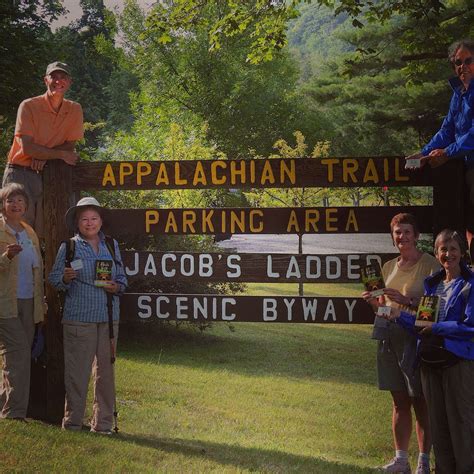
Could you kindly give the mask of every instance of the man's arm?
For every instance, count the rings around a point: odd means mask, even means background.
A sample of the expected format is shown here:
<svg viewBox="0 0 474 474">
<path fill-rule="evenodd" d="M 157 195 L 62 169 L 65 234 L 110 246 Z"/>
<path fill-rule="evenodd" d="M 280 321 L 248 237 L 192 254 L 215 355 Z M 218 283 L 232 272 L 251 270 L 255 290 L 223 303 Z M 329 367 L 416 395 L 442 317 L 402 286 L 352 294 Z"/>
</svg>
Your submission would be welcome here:
<svg viewBox="0 0 474 474">
<path fill-rule="evenodd" d="M 35 143 L 32 136 L 22 135 L 15 138 L 19 140 L 23 153 L 34 158 L 36 160 L 46 160 L 60 159 L 70 165 L 75 165 L 79 159 L 79 155 L 74 150 L 75 142 L 66 142 L 54 148 L 49 148 Z"/>
</svg>

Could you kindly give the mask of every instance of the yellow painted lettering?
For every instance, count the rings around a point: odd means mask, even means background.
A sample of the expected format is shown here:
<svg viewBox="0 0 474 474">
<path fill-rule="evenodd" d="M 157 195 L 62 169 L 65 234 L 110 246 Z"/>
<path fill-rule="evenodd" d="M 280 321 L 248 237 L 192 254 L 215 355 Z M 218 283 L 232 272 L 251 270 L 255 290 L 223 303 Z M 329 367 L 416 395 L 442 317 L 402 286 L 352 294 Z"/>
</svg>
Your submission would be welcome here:
<svg viewBox="0 0 474 474">
<path fill-rule="evenodd" d="M 267 181 L 271 184 L 275 184 L 275 179 L 271 165 L 269 160 L 265 160 L 264 165 L 262 171 L 261 180 L 261 184 L 264 185 Z"/>
<path fill-rule="evenodd" d="M 319 221 L 320 217 L 319 211 L 316 209 L 309 209 L 305 210 L 305 232 L 309 232 L 314 229 L 314 232 L 318 232 L 317 222 Z"/>
<path fill-rule="evenodd" d="M 287 226 L 287 232 L 290 233 L 294 232 L 296 233 L 300 233 L 300 227 L 297 218 L 295 210 L 291 210 L 290 213 Z"/>
<path fill-rule="evenodd" d="M 347 221 L 345 229 L 346 232 L 350 231 L 350 227 L 352 226 L 353 227 L 352 231 L 358 232 L 359 228 L 355 213 L 353 209 L 350 209 L 348 215 Z"/>
<path fill-rule="evenodd" d="M 168 215 L 167 221 L 165 227 L 165 233 L 167 233 L 171 230 L 170 229 L 175 233 L 179 232 L 178 231 L 178 228 L 175 216 L 174 215 L 173 211 L 170 211 Z"/>
<path fill-rule="evenodd" d="M 240 217 L 235 211 L 231 211 L 230 218 L 230 232 L 233 234 L 236 230 L 236 226 L 240 229 L 241 233 L 245 233 L 245 211 L 240 211 Z"/>
<path fill-rule="evenodd" d="M 125 162 L 121 162 L 119 166 L 119 182 L 122 186 L 124 183 L 126 175 L 127 176 L 129 176 L 133 174 L 133 165 L 129 163 Z"/>
<path fill-rule="evenodd" d="M 161 184 L 168 185 L 170 184 L 168 174 L 165 163 L 160 163 L 155 183 L 157 186 Z"/>
<path fill-rule="evenodd" d="M 357 178 L 355 174 L 355 173 L 359 168 L 359 164 L 357 160 L 355 159 L 344 159 L 342 163 L 343 169 L 343 181 L 344 183 L 348 183 L 350 178 L 353 183 L 357 183 Z"/>
<path fill-rule="evenodd" d="M 188 182 L 186 178 L 182 178 L 181 175 L 181 171 L 180 164 L 179 162 L 175 162 L 175 184 L 178 185 L 186 185 Z"/>
<path fill-rule="evenodd" d="M 225 169 L 227 168 L 227 163 L 223 161 L 213 161 L 211 165 L 211 180 L 212 184 L 225 184 L 226 182 L 226 178 L 225 173 L 221 173 L 220 178 L 217 174 L 217 170 L 218 168 Z"/>
<path fill-rule="evenodd" d="M 154 225 L 158 224 L 159 220 L 159 212 L 156 210 L 146 210 L 145 213 L 145 223 L 146 233 L 150 233 L 151 230 L 151 226 Z"/>
<path fill-rule="evenodd" d="M 105 166 L 102 182 L 102 186 L 106 186 L 107 184 L 111 184 L 112 186 L 116 186 L 116 180 L 113 169 L 112 165 L 109 163 Z"/>
<path fill-rule="evenodd" d="M 144 162 L 138 162 L 137 165 L 137 184 L 140 185 L 142 184 L 142 178 L 151 174 L 152 169 L 150 163 Z"/>
<path fill-rule="evenodd" d="M 207 185 L 207 181 L 205 173 L 201 161 L 197 161 L 193 179 L 193 186 L 197 186 L 199 184 L 206 186 Z"/>
<path fill-rule="evenodd" d="M 183 213 L 183 233 L 187 233 L 187 229 L 189 228 L 189 233 L 195 234 L 196 232 L 194 225 L 196 221 L 196 216 L 195 211 L 189 210 L 184 210 Z"/>
<path fill-rule="evenodd" d="M 334 180 L 334 165 L 339 164 L 340 160 L 336 158 L 332 158 L 328 159 L 322 159 L 320 164 L 327 165 L 327 181 L 331 184 Z"/>
<path fill-rule="evenodd" d="M 263 231 L 263 211 L 256 209 L 254 209 L 250 211 L 249 218 L 249 225 L 251 233 L 259 233 Z"/>
<path fill-rule="evenodd" d="M 253 184 L 256 182 L 256 175 L 255 160 L 250 160 L 250 183 Z"/>
<path fill-rule="evenodd" d="M 280 182 L 281 184 L 285 184 L 287 178 L 291 184 L 295 185 L 296 179 L 295 161 L 294 159 L 290 160 L 289 166 L 284 160 L 280 160 Z"/>
<path fill-rule="evenodd" d="M 202 225 L 203 233 L 206 233 L 208 229 L 210 231 L 209 232 L 213 233 L 214 231 L 214 226 L 211 219 L 214 213 L 214 210 L 209 210 L 203 209 L 202 212 Z"/>
<path fill-rule="evenodd" d="M 383 159 L 384 169 L 384 180 L 387 181 L 389 180 L 389 163 L 387 158 L 385 158 Z"/>
<path fill-rule="evenodd" d="M 375 163 L 373 159 L 369 159 L 366 167 L 363 179 L 363 182 L 366 183 L 370 181 L 372 181 L 374 184 L 379 183 L 379 178 Z"/>
<path fill-rule="evenodd" d="M 398 181 L 407 181 L 409 180 L 409 176 L 400 174 L 400 159 L 397 158 L 395 161 L 395 180 Z"/>
<path fill-rule="evenodd" d="M 336 232 L 338 231 L 337 222 L 338 224 L 338 219 L 337 215 L 338 211 L 337 208 L 327 208 L 325 213 L 326 219 L 325 227 L 327 232 Z M 335 224 L 334 226 L 332 225 Z"/>
<path fill-rule="evenodd" d="M 239 183 L 244 184 L 246 183 L 246 162 L 245 160 L 241 160 L 237 161 L 234 160 L 230 162 L 230 171 L 231 175 L 230 177 L 232 186 L 233 184 L 234 186 L 237 182 L 237 176 L 239 176 Z M 239 168 L 236 167 L 239 165 Z"/>
</svg>

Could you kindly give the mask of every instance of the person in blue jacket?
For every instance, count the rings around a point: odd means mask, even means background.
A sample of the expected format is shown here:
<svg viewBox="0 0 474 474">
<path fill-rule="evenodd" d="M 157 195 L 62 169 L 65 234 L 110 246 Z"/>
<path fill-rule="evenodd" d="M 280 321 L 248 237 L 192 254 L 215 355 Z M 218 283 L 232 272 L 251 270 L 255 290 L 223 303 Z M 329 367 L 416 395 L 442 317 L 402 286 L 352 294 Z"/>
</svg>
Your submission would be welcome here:
<svg viewBox="0 0 474 474">
<path fill-rule="evenodd" d="M 448 113 L 443 122 L 440 129 L 420 152 L 407 157 L 407 159 L 421 158 L 421 166 L 427 163 L 434 167 L 439 166 L 452 159 L 464 159 L 466 170 L 466 182 L 468 186 L 468 195 L 469 199 L 467 203 L 466 218 L 467 238 L 472 257 L 474 257 L 473 241 L 474 229 L 474 40 L 466 39 L 454 43 L 450 46 L 448 55 L 456 76 L 448 80 L 453 91 Z"/>
<path fill-rule="evenodd" d="M 419 339 L 418 351 L 421 368 L 422 386 L 428 407 L 436 465 L 436 474 L 472 474 L 474 470 L 474 284 L 474 273 L 462 262 L 465 251 L 464 240 L 458 232 L 446 229 L 439 233 L 435 241 L 435 256 L 443 267 L 440 271 L 425 279 L 425 295 L 436 295 L 439 299 L 438 321 L 420 329 L 415 326 L 415 315 L 394 308 L 389 318 L 393 320 L 409 331 L 416 331 Z"/>
</svg>

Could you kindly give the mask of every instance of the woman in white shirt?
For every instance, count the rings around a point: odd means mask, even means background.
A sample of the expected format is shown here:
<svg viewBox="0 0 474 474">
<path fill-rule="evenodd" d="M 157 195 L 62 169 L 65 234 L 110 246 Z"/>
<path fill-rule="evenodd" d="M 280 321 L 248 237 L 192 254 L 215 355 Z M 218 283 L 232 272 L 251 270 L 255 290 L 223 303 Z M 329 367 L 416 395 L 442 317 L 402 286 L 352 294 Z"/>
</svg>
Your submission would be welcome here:
<svg viewBox="0 0 474 474">
<path fill-rule="evenodd" d="M 29 395 L 30 379 L 31 349 L 36 325 L 42 322 L 44 317 L 44 300 L 43 269 L 38 238 L 35 232 L 23 219 L 28 206 L 28 197 L 22 185 L 13 182 L 4 187 L 0 192 L 1 211 L 0 220 L 0 359 L 2 367 L 0 386 L 0 418 L 10 418 L 24 420 L 27 413 Z"/>
</svg>

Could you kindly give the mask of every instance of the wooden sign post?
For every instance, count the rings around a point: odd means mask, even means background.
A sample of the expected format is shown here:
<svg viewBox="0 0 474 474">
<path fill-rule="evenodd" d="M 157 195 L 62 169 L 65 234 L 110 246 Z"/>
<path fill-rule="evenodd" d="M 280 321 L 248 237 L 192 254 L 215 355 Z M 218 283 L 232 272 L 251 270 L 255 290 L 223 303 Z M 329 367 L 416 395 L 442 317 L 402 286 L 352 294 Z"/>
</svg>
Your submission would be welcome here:
<svg viewBox="0 0 474 474">
<path fill-rule="evenodd" d="M 325 234 L 388 233 L 391 217 L 400 212 L 411 212 L 417 219 L 423 233 L 435 233 L 445 227 L 462 229 L 464 216 L 463 203 L 464 180 L 462 163 L 453 161 L 433 171 L 428 167 L 413 171 L 404 170 L 404 157 L 345 157 L 341 158 L 324 158 L 122 162 L 82 163 L 72 168 L 60 162 L 50 162 L 44 174 L 46 239 L 45 259 L 46 275 L 51 270 L 60 242 L 68 237 L 63 217 L 71 202 L 72 192 L 92 190 L 155 190 L 223 188 L 242 189 L 263 188 L 432 186 L 434 206 L 400 206 L 263 208 L 163 209 L 111 209 L 106 211 L 107 231 L 117 238 L 136 235 L 294 234 Z M 155 283 L 168 280 L 210 282 L 289 282 L 301 284 L 308 282 L 358 282 L 360 266 L 370 260 L 384 262 L 394 254 L 378 255 L 343 254 L 337 255 L 244 254 L 219 252 L 201 253 L 144 251 L 123 252 L 127 275 L 139 288 L 142 280 Z M 251 321 L 258 322 L 367 324 L 373 321 L 374 313 L 361 298 L 286 296 L 213 295 L 146 293 L 126 293 L 122 300 L 122 321 L 145 322 L 169 320 L 188 321 Z M 64 405 L 63 358 L 60 305 L 56 290 L 47 284 L 48 313 L 46 324 L 47 350 L 46 390 L 35 402 L 44 409 L 40 417 L 59 423 Z"/>
<path fill-rule="evenodd" d="M 66 212 L 72 203 L 72 167 L 58 160 L 54 160 L 49 162 L 45 169 L 43 182 L 44 188 L 45 246 L 45 276 L 49 274 L 54 263 L 57 252 L 61 242 L 69 237 L 64 218 Z M 60 303 L 58 293 L 52 286 L 46 283 L 46 294 L 48 305 L 48 311 L 45 323 L 45 335 L 47 351 L 46 382 L 45 419 L 54 423 L 59 423 L 62 419 L 64 407 L 64 364 L 63 345 Z"/>
</svg>

